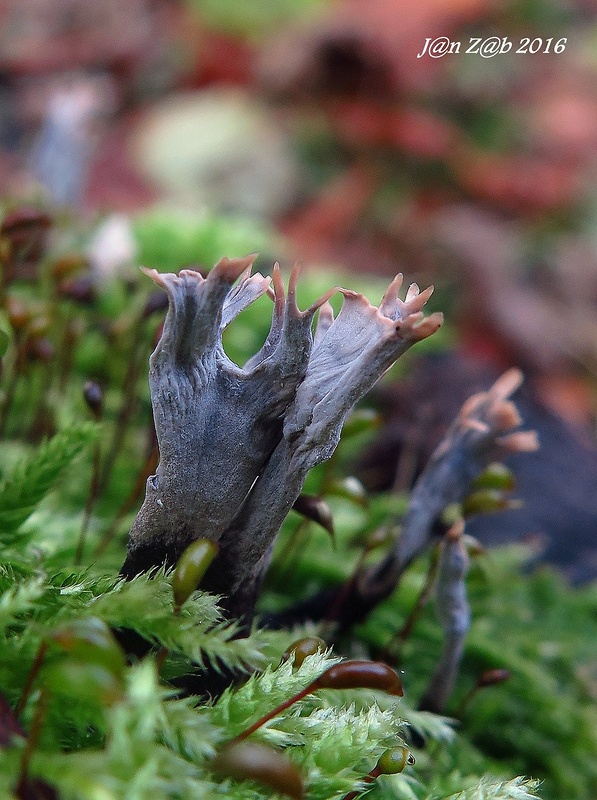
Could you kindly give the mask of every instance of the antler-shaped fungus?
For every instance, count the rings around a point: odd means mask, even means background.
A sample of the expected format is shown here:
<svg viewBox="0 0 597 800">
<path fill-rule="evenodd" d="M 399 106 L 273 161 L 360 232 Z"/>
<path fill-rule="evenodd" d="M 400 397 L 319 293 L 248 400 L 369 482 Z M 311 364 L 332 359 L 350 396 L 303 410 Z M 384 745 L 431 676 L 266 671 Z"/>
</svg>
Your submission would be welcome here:
<svg viewBox="0 0 597 800">
<path fill-rule="evenodd" d="M 229 613 L 251 619 L 256 592 L 268 563 L 271 547 L 281 524 L 301 490 L 309 469 L 330 457 L 339 441 L 342 424 L 353 406 L 408 347 L 435 332 L 442 323 L 441 313 L 424 317 L 421 310 L 433 288 L 421 292 L 413 283 L 404 301 L 397 298 L 403 276 L 396 276 L 377 309 L 362 294 L 334 288 L 303 312 L 296 305 L 297 268 L 292 269 L 287 296 L 276 264 L 272 279 L 250 274 L 253 257 L 220 261 L 206 277 L 186 269 L 178 275 L 145 271 L 168 294 L 169 306 L 162 336 L 150 360 L 150 388 L 160 455 L 157 473 L 148 479 L 145 499 L 131 530 L 123 574 L 129 577 L 164 563 L 173 565 L 191 541 L 201 536 L 218 543 L 220 550 L 202 585 L 223 595 Z M 274 298 L 274 310 L 270 332 L 261 350 L 241 368 L 228 359 L 221 342 L 222 330 L 245 308 L 266 292 Z M 338 290 L 344 297 L 343 307 L 335 320 L 328 298 Z M 319 309 L 319 317 L 313 338 L 312 320 Z"/>
<path fill-rule="evenodd" d="M 457 417 L 436 449 L 412 490 L 407 513 L 402 525 L 402 531 L 384 564 L 367 575 L 368 591 L 373 591 L 373 586 L 378 580 L 389 581 L 392 590 L 398 578 L 410 563 L 429 546 L 433 537 L 433 524 L 449 504 L 461 502 L 469 492 L 471 481 L 490 463 L 514 452 L 532 452 L 538 448 L 538 440 L 535 431 L 513 430 L 521 426 L 521 418 L 515 405 L 509 398 L 521 385 L 523 377 L 519 369 L 512 368 L 500 376 L 488 390 L 471 396 L 463 405 Z"/>
<path fill-rule="evenodd" d="M 401 532 L 393 547 L 379 563 L 365 568 L 353 579 L 338 590 L 326 591 L 277 616 L 275 624 L 291 624 L 306 618 L 317 619 L 327 616 L 330 608 L 334 609 L 334 620 L 343 628 L 365 618 L 371 610 L 395 590 L 403 573 L 412 561 L 434 542 L 434 525 L 448 505 L 462 502 L 469 492 L 471 482 L 490 463 L 511 453 L 535 451 L 539 445 L 535 431 L 516 430 L 522 423 L 515 405 L 509 398 L 522 383 L 522 373 L 517 369 L 510 369 L 501 376 L 489 390 L 475 394 L 464 403 L 456 419 L 436 449 L 413 487 L 407 512 L 401 526 Z"/>
</svg>

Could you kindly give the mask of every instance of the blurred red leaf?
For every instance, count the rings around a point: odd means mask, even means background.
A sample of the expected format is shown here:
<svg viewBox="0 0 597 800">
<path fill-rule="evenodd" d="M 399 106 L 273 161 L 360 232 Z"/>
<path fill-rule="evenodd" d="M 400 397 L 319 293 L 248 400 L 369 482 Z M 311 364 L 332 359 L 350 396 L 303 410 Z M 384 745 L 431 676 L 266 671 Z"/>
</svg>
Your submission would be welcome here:
<svg viewBox="0 0 597 800">
<path fill-rule="evenodd" d="M 440 159 L 446 158 L 459 140 L 460 136 L 459 130 L 452 124 L 425 110 L 405 107 L 388 109 L 377 106 L 373 103 L 365 101 L 357 101 L 353 103 L 336 104 L 330 111 L 340 136 L 345 139 L 362 145 L 394 147 L 408 155 L 420 158 Z"/>
<path fill-rule="evenodd" d="M 231 84 L 237 86 L 244 86 L 251 83 L 253 76 L 253 63 L 255 59 L 255 51 L 247 42 L 237 37 L 221 34 L 211 31 L 203 31 L 201 37 L 201 46 L 196 55 L 196 62 L 193 70 L 194 76 L 193 85 L 198 86 L 213 84 Z"/>
<path fill-rule="evenodd" d="M 284 232 L 293 238 L 303 241 L 331 238 L 347 234 L 354 225 L 356 220 L 369 200 L 376 188 L 375 182 L 368 171 L 357 166 L 330 183 L 308 206 L 290 217 L 283 224 Z"/>
<path fill-rule="evenodd" d="M 564 208 L 575 202 L 581 195 L 581 184 L 578 174 L 570 166 L 541 161 L 536 158 L 516 155 L 507 156 L 476 152 L 471 148 L 464 148 L 452 162 L 452 167 L 461 185 L 478 199 L 494 203 L 506 209 L 522 213 L 552 211 Z"/>
</svg>

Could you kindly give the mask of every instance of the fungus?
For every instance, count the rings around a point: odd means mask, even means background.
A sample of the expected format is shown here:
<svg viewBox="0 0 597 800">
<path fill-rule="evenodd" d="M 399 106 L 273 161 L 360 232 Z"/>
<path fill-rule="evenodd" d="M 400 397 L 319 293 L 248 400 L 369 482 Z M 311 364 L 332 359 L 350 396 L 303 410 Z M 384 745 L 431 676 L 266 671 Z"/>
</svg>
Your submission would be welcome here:
<svg viewBox="0 0 597 800">
<path fill-rule="evenodd" d="M 177 275 L 144 270 L 168 295 L 169 307 L 160 341 L 150 359 L 150 388 L 160 456 L 157 472 L 147 480 L 146 497 L 131 530 L 123 573 L 127 578 L 162 564 L 173 565 L 190 543 L 201 536 L 217 544 L 220 552 L 205 577 L 204 588 L 222 594 L 227 612 L 250 622 L 257 590 L 269 561 L 272 544 L 285 517 L 298 498 L 308 471 L 331 456 L 339 441 L 342 425 L 353 406 L 408 347 L 437 331 L 443 319 L 438 312 L 425 318 L 421 310 L 432 292 L 432 287 L 422 292 L 412 283 L 403 302 L 398 296 L 403 276 L 394 278 L 377 309 L 361 294 L 340 288 L 331 290 L 303 312 L 296 304 L 297 266 L 292 270 L 287 294 L 277 264 L 271 279 L 250 271 L 254 256 L 241 259 L 222 259 L 205 278 L 195 271 L 183 270 Z M 262 348 L 242 368 L 234 364 L 222 349 L 222 331 L 241 311 L 267 292 L 275 303 L 270 331 Z M 343 305 L 336 319 L 328 299 L 336 292 L 343 294 Z M 317 325 L 311 324 L 319 310 Z"/>
</svg>

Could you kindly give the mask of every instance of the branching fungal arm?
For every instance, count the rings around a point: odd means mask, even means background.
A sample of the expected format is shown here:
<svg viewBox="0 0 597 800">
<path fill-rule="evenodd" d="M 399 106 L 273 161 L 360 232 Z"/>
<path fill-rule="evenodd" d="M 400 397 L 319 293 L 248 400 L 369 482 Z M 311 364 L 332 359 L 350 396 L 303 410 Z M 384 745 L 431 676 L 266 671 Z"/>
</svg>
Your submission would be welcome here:
<svg viewBox="0 0 597 800">
<path fill-rule="evenodd" d="M 160 342 L 150 360 L 150 388 L 161 458 L 156 474 L 148 479 L 145 500 L 131 531 L 123 574 L 130 576 L 159 565 L 175 563 L 186 546 L 200 535 L 220 544 L 220 553 L 206 577 L 205 586 L 224 595 L 229 612 L 250 620 L 255 599 L 279 527 L 301 490 L 309 469 L 330 457 L 338 442 L 343 422 L 353 406 L 408 347 L 435 332 L 442 323 L 441 313 L 424 317 L 421 310 L 433 289 L 422 291 L 413 283 L 403 302 L 398 296 L 402 275 L 391 283 L 378 309 L 359 293 L 334 288 L 303 312 L 296 305 L 297 267 L 292 272 L 286 295 L 277 264 L 270 279 L 251 272 L 252 258 L 221 260 L 206 278 L 188 269 L 175 274 L 146 273 L 168 293 L 169 308 Z M 261 350 L 241 368 L 231 362 L 222 349 L 221 331 L 245 308 L 266 292 L 275 300 L 270 332 Z M 328 299 L 336 291 L 343 293 L 343 307 L 335 320 Z M 311 323 L 319 310 L 314 337 Z"/>
</svg>

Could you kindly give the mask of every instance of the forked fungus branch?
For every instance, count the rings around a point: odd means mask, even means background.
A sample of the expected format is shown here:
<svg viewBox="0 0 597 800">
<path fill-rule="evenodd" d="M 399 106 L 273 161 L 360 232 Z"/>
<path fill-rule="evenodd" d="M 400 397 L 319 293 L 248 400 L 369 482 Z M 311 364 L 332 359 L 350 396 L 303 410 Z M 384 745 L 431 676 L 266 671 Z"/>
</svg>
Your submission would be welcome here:
<svg viewBox="0 0 597 800">
<path fill-rule="evenodd" d="M 221 260 L 206 277 L 188 269 L 176 275 L 145 271 L 168 295 L 169 307 L 160 341 L 150 360 L 150 385 L 160 456 L 157 472 L 147 480 L 146 496 L 131 531 L 123 574 L 129 577 L 163 564 L 173 565 L 191 541 L 203 536 L 219 544 L 219 554 L 201 585 L 222 595 L 229 614 L 251 621 L 256 593 L 266 570 L 277 531 L 301 490 L 309 469 L 329 458 L 338 444 L 343 422 L 354 405 L 411 345 L 433 334 L 443 322 L 439 312 L 425 317 L 421 310 L 431 294 L 432 286 L 422 292 L 412 283 L 403 301 L 398 296 L 403 276 L 394 278 L 377 309 L 361 294 L 340 288 L 332 289 L 303 312 L 296 304 L 297 267 L 293 269 L 286 294 L 277 264 L 271 278 L 251 273 L 252 257 Z M 222 331 L 241 311 L 267 292 L 274 300 L 271 330 L 262 348 L 241 368 L 229 359 L 222 346 Z M 336 319 L 328 300 L 336 292 L 343 294 L 343 306 Z M 319 312 L 314 332 L 312 322 Z"/>
</svg>

